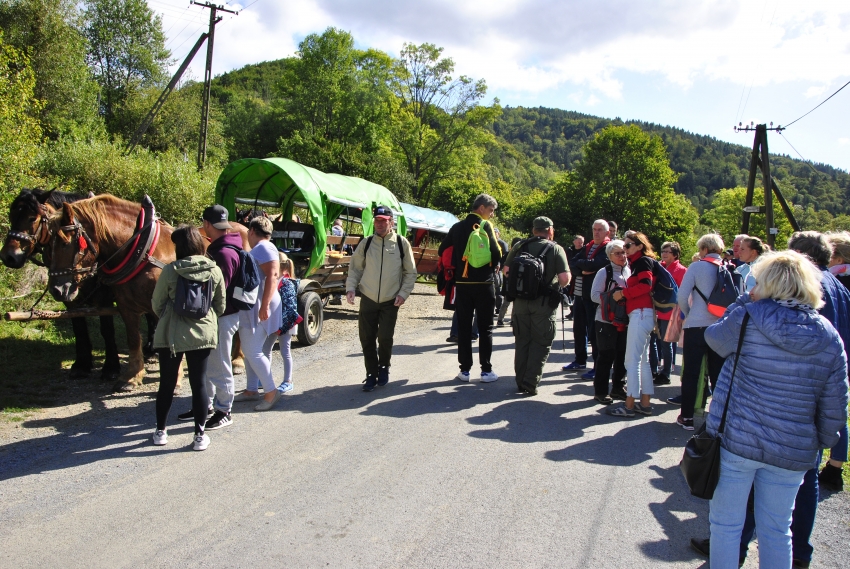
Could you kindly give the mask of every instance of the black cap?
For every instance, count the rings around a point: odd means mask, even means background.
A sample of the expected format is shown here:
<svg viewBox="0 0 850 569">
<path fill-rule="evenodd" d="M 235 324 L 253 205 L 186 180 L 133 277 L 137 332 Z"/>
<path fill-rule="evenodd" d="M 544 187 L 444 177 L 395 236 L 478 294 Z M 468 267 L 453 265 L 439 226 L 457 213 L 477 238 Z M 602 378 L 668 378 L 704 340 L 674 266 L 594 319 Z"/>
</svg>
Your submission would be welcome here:
<svg viewBox="0 0 850 569">
<path fill-rule="evenodd" d="M 232 227 L 228 221 L 228 210 L 221 205 L 214 205 L 205 208 L 202 219 L 209 222 L 217 229 L 228 229 Z"/>
<path fill-rule="evenodd" d="M 393 219 L 393 213 L 391 209 L 385 206 L 380 205 L 373 209 L 373 217 L 378 218 L 376 217 L 381 217 L 387 219 Z"/>
</svg>

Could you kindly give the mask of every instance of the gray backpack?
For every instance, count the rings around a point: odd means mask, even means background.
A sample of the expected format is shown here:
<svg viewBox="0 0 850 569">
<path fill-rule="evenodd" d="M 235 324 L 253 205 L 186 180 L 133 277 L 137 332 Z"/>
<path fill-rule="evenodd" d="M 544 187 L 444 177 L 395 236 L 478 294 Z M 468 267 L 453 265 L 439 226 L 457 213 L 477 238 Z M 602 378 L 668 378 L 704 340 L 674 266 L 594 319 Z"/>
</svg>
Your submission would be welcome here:
<svg viewBox="0 0 850 569">
<path fill-rule="evenodd" d="M 206 316 L 211 306 L 213 281 L 211 278 L 205 282 L 193 281 L 178 275 L 173 306 L 175 314 L 188 318 L 201 320 Z"/>
</svg>

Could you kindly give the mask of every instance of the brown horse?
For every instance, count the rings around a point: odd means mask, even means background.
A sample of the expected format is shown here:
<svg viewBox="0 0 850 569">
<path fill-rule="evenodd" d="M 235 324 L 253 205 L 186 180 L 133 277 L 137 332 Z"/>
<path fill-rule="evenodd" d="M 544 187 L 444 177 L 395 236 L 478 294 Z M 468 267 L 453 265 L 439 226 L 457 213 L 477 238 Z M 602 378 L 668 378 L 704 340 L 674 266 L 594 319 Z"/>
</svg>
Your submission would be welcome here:
<svg viewBox="0 0 850 569">
<path fill-rule="evenodd" d="M 62 211 L 51 217 L 49 223 L 52 236 L 48 288 L 55 299 L 64 302 L 71 302 L 81 297 L 81 285 L 98 274 L 103 275 L 106 267 L 119 265 L 125 256 L 123 247 L 135 237 L 140 205 L 108 195 L 103 195 L 62 206 Z M 153 313 L 151 298 L 161 269 L 150 262 L 143 261 L 137 273 L 127 282 L 109 285 L 125 325 L 129 351 L 129 365 L 115 386 L 116 391 L 130 391 L 141 383 L 145 373 L 139 330 L 139 316 Z M 170 238 L 173 228 L 164 222 L 148 219 L 149 223 L 159 224 L 159 235 L 149 255 L 165 264 L 175 261 L 174 246 Z"/>
<path fill-rule="evenodd" d="M 62 204 L 83 200 L 85 196 L 56 190 L 46 191 L 39 189 L 23 189 L 11 204 L 9 215 L 10 230 L 7 234 L 0 255 L 3 264 L 10 268 L 17 269 L 23 267 L 28 260 L 41 264 L 33 257 L 39 253 L 46 259 L 45 249 L 51 238 L 48 219 Z M 75 360 L 70 372 L 72 378 L 81 378 L 87 376 L 93 367 L 92 346 L 85 318 L 72 318 L 72 324 L 75 340 Z M 113 317 L 104 315 L 100 319 L 100 330 L 105 342 L 105 359 L 101 374 L 102 379 L 114 380 L 119 376 L 120 363 L 116 344 Z M 88 281 L 81 296 L 88 299 L 87 305 L 105 307 L 112 306 L 112 295 L 106 287 L 94 292 L 96 282 Z M 80 304 L 66 303 L 69 309 L 77 308 Z M 153 324 L 149 321 L 149 338 L 152 337 Z"/>
</svg>

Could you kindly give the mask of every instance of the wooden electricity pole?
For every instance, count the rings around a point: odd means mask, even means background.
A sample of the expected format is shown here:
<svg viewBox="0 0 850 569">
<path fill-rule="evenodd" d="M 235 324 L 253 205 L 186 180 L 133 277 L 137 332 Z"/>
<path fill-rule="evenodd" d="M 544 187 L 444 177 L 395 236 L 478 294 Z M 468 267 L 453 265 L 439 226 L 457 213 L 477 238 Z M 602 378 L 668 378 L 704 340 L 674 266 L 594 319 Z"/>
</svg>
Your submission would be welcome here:
<svg viewBox="0 0 850 569">
<path fill-rule="evenodd" d="M 745 204 L 743 211 L 743 217 L 741 233 L 746 235 L 749 231 L 750 215 L 754 213 L 765 214 L 767 244 L 774 249 L 775 240 L 778 230 L 774 225 L 773 196 L 775 195 L 795 232 L 801 230 L 792 211 L 775 181 L 770 174 L 770 169 L 767 138 L 767 131 L 772 130 L 781 132 L 782 126 L 773 127 L 771 122 L 769 128 L 764 124 L 754 125 L 750 125 L 743 127 L 734 127 L 735 132 L 745 132 L 754 131 L 755 133 Z M 761 184 L 764 190 L 764 206 L 754 206 L 753 202 L 756 177 L 759 169 L 761 173 Z"/>
<path fill-rule="evenodd" d="M 211 84 L 215 26 L 223 18 L 217 15 L 218 10 L 219 11 L 238 15 L 238 11 L 234 11 L 226 9 L 222 6 L 215 5 L 207 1 L 203 3 L 191 0 L 191 3 L 206 8 L 210 8 L 210 15 L 208 36 L 207 53 L 204 82 L 201 118 L 199 141 L 197 163 L 199 170 L 202 169 L 206 158 L 206 145 L 209 111 L 210 94 Z"/>
</svg>

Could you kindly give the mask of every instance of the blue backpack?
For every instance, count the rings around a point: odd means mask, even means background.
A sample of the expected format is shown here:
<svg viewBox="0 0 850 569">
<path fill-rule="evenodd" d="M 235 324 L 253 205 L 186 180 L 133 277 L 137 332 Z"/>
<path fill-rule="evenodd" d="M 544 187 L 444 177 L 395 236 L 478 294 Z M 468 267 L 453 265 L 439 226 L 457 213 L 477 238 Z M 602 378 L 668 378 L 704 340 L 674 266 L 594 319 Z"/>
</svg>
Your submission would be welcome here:
<svg viewBox="0 0 850 569">
<path fill-rule="evenodd" d="M 653 260 L 653 273 L 654 283 L 651 294 L 655 308 L 659 313 L 667 313 L 674 309 L 677 305 L 678 286 L 670 273 L 657 260 Z"/>
<path fill-rule="evenodd" d="M 233 245 L 223 245 L 237 252 L 240 262 L 239 270 L 234 274 L 232 282 L 233 288 L 233 293 L 232 298 L 233 302 L 233 306 L 240 310 L 250 310 L 256 303 L 258 299 L 259 286 L 264 276 L 259 266 L 253 257 L 242 249 Z"/>
</svg>

